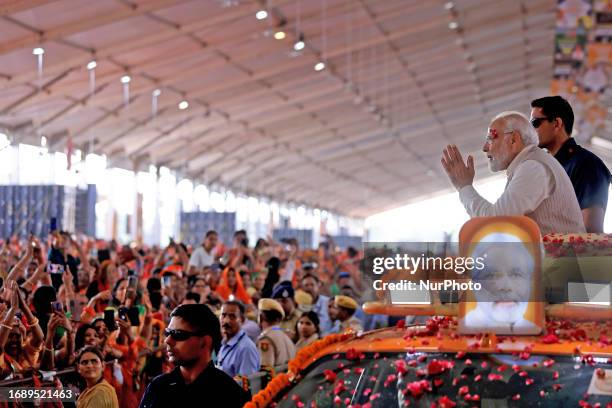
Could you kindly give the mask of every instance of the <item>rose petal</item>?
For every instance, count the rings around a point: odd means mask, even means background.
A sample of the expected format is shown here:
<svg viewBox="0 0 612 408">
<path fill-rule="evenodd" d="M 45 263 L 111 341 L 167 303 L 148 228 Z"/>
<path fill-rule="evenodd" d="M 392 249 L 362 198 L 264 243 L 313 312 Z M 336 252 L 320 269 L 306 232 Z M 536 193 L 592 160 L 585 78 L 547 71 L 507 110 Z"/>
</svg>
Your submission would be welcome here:
<svg viewBox="0 0 612 408">
<path fill-rule="evenodd" d="M 324 372 L 325 380 L 331 383 L 334 383 L 336 380 L 336 375 L 333 371 L 329 370 L 324 370 Z"/>
<path fill-rule="evenodd" d="M 406 374 L 408 370 L 406 366 L 406 362 L 403 360 L 398 360 L 395 362 L 395 366 L 397 374 L 401 375 L 405 375 Z"/>
<path fill-rule="evenodd" d="M 387 376 L 387 378 L 384 383 L 384 387 L 387 388 L 390 384 L 395 382 L 397 378 L 398 377 L 394 374 L 391 374 Z"/>
<path fill-rule="evenodd" d="M 438 399 L 438 407 L 441 408 L 452 408 L 456 406 L 456 403 L 446 396 L 443 396 Z"/>
</svg>

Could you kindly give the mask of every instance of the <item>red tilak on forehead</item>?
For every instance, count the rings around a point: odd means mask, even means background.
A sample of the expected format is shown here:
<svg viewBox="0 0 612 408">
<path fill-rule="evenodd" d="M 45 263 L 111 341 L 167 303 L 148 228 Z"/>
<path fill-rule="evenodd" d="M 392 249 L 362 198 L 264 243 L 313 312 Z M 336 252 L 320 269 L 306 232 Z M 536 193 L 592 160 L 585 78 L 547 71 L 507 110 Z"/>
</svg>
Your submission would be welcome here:
<svg viewBox="0 0 612 408">
<path fill-rule="evenodd" d="M 498 134 L 497 130 L 495 129 L 489 129 L 489 137 L 490 139 L 494 139 L 497 138 Z"/>
</svg>

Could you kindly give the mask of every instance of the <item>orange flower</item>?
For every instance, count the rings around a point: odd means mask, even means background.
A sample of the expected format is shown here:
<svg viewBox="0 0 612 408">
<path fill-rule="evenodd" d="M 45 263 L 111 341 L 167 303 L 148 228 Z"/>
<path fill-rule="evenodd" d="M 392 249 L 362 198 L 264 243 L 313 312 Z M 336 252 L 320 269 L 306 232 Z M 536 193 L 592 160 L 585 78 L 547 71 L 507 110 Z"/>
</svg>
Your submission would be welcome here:
<svg viewBox="0 0 612 408">
<path fill-rule="evenodd" d="M 299 373 L 309 365 L 314 357 L 318 352 L 332 344 L 344 341 L 355 336 L 355 333 L 346 333 L 342 334 L 335 334 L 329 335 L 322 339 L 317 341 L 301 350 L 288 364 L 288 372 L 279 374 L 272 379 L 267 385 L 266 388 L 260 391 L 252 398 L 251 402 L 247 403 L 243 408 L 261 408 L 265 407 L 272 402 L 272 399 L 298 377 Z"/>
</svg>

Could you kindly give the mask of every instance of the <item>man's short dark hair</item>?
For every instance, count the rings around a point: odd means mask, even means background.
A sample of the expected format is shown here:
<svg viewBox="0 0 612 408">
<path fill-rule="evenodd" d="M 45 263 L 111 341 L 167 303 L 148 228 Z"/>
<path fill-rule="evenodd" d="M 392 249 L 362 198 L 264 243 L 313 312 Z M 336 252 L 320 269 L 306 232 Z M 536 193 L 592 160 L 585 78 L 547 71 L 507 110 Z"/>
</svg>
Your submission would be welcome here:
<svg viewBox="0 0 612 408">
<path fill-rule="evenodd" d="M 196 303 L 200 303 L 200 301 L 201 297 L 199 293 L 193 292 L 188 292 L 185 296 L 185 300 L 192 300 L 196 302 Z"/>
<path fill-rule="evenodd" d="M 247 236 L 247 234 L 246 230 L 242 229 L 240 230 L 238 230 L 234 232 L 233 236 L 235 237 L 241 234 L 242 235 Z"/>
<path fill-rule="evenodd" d="M 170 315 L 172 317 L 178 317 L 182 319 L 192 326 L 195 331 L 211 336 L 214 350 L 218 352 L 222 339 L 219 319 L 215 315 L 208 306 L 201 304 L 184 304 L 175 308 Z"/>
<path fill-rule="evenodd" d="M 243 303 L 239 301 L 233 300 L 229 300 L 225 302 L 224 301 L 223 306 L 235 306 L 238 308 L 242 318 L 243 316 L 244 318 L 246 311 L 246 309 Z"/>
<path fill-rule="evenodd" d="M 311 273 L 307 273 L 302 277 L 301 281 L 303 281 L 309 278 L 313 279 L 318 283 L 320 283 L 320 279 L 316 275 Z"/>
<path fill-rule="evenodd" d="M 206 232 L 205 237 L 206 238 L 208 238 L 213 235 L 218 235 L 218 233 L 214 230 L 210 230 Z"/>
<path fill-rule="evenodd" d="M 273 324 L 281 321 L 282 317 L 281 313 L 275 310 L 267 310 L 263 311 L 260 311 L 261 315 L 262 318 L 267 322 Z"/>
<path fill-rule="evenodd" d="M 531 103 L 531 108 L 541 108 L 543 113 L 547 118 L 552 119 L 558 118 L 562 119 L 565 131 L 569 135 L 571 135 L 574 121 L 574 114 L 571 106 L 567 100 L 560 96 L 548 96 L 533 100 Z"/>
</svg>

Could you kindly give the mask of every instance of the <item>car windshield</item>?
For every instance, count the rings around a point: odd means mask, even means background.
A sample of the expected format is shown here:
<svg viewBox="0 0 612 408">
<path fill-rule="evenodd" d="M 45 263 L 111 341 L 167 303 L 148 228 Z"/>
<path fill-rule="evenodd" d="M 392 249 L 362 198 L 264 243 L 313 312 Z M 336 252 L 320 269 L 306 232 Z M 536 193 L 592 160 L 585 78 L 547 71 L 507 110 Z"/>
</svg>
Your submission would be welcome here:
<svg viewBox="0 0 612 408">
<path fill-rule="evenodd" d="M 345 353 L 326 356 L 320 359 L 308 368 L 299 382 L 276 397 L 276 407 L 351 407 L 355 408 L 394 407 L 451 407 L 455 406 L 508 407 L 534 406 L 549 407 L 580 406 L 581 399 L 593 406 L 599 402 L 603 408 L 612 401 L 611 376 L 612 361 L 604 358 L 530 355 L 526 353 L 509 354 L 445 353 L 361 353 L 350 350 Z"/>
</svg>

